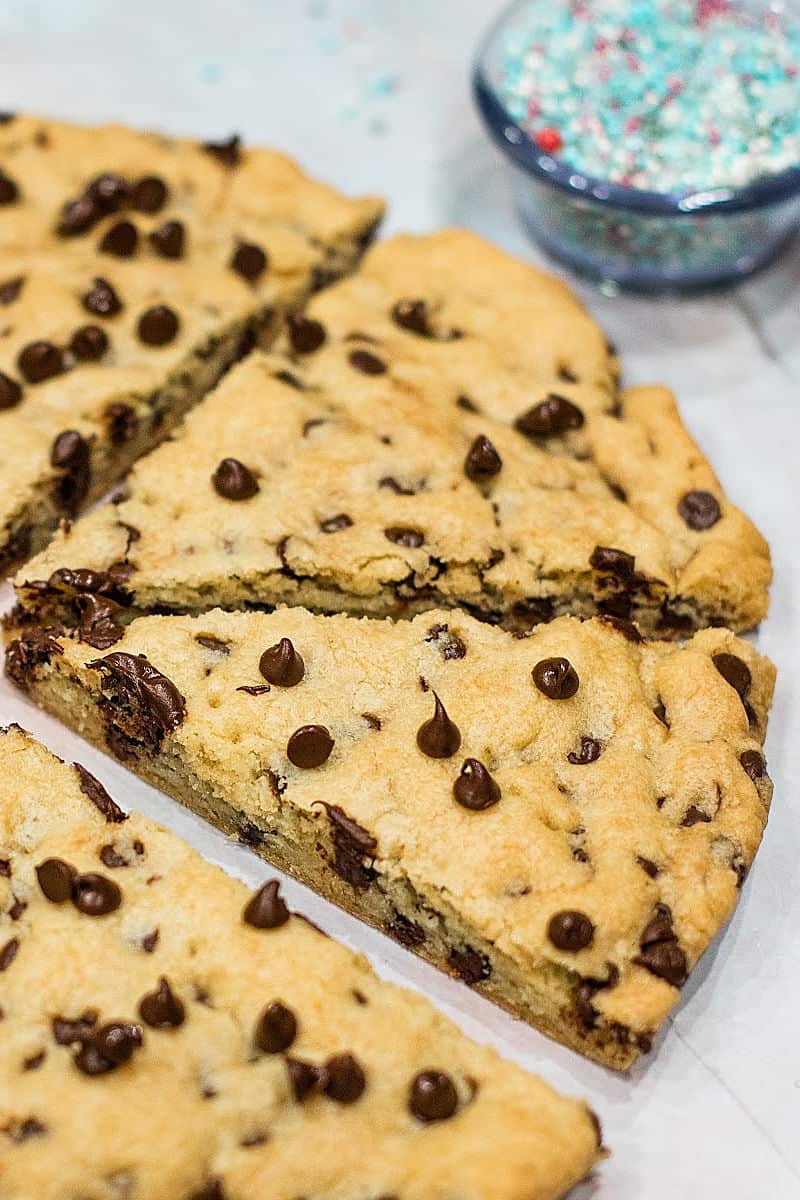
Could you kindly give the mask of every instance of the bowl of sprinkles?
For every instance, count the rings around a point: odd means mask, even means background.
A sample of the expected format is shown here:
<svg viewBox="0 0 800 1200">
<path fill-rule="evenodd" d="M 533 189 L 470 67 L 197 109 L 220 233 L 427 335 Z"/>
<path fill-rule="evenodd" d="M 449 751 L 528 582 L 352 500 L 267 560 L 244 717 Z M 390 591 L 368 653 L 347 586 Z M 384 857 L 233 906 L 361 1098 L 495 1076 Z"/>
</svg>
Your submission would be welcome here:
<svg viewBox="0 0 800 1200">
<path fill-rule="evenodd" d="M 477 60 L 473 80 L 476 102 L 491 134 L 513 163 L 515 195 L 524 220 L 536 240 L 552 255 L 604 283 L 608 291 L 620 287 L 654 290 L 708 286 L 744 277 L 770 262 L 800 226 L 800 6 L 796 0 L 755 3 L 749 0 L 523 0 L 512 5 L 490 31 Z"/>
</svg>

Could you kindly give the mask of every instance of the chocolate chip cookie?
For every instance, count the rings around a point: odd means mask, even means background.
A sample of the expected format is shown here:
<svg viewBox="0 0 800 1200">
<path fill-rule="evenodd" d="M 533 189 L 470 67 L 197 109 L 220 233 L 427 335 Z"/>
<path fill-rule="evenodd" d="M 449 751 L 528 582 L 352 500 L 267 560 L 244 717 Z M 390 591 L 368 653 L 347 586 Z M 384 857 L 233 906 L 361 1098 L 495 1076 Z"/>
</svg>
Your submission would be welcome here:
<svg viewBox="0 0 800 1200">
<path fill-rule="evenodd" d="M 40 704 L 117 756 L 137 772 L 322 893 L 561 1041 L 611 1067 L 626 1068 L 647 1048 L 703 952 L 731 914 L 764 830 L 771 792 L 762 749 L 774 675 L 770 662 L 727 630 L 704 630 L 684 644 L 643 640 L 633 624 L 612 614 L 586 621 L 563 616 L 521 638 L 449 609 L 396 623 L 281 609 L 271 614 L 212 611 L 197 618 L 149 616 L 109 632 L 102 622 L 70 636 L 30 629 L 8 648 L 7 671 Z"/>
</svg>

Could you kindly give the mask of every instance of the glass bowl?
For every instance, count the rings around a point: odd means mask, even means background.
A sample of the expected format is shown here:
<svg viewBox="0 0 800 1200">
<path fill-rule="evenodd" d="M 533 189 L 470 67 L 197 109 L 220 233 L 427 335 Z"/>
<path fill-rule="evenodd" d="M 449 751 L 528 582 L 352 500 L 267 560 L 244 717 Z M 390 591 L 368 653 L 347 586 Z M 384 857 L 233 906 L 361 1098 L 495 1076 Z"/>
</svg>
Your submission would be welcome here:
<svg viewBox="0 0 800 1200">
<path fill-rule="evenodd" d="M 503 49 L 506 38 L 522 27 L 532 3 L 561 3 L 567 0 L 517 0 L 497 19 L 482 44 L 473 70 L 473 90 L 477 105 L 490 134 L 512 164 L 515 197 L 525 226 L 549 254 L 592 278 L 628 288 L 649 291 L 706 287 L 743 278 L 771 262 L 800 225 L 800 167 L 793 167 L 742 188 L 724 188 L 680 194 L 646 191 L 579 174 L 569 164 L 542 151 L 509 113 L 501 100 Z"/>
</svg>

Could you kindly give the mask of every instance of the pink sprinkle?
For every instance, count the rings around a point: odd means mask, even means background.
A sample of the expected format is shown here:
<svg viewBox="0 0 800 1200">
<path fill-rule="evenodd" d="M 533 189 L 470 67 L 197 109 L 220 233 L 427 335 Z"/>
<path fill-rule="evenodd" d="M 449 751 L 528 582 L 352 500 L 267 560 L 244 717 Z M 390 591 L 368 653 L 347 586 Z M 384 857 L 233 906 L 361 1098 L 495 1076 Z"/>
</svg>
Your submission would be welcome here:
<svg viewBox="0 0 800 1200">
<path fill-rule="evenodd" d="M 595 50 L 601 53 L 608 49 L 608 42 L 606 38 L 599 35 L 595 40 L 594 46 Z"/>
<path fill-rule="evenodd" d="M 627 118 L 624 125 L 625 132 L 630 134 L 635 133 L 638 131 L 641 125 L 641 119 L 637 116 L 632 116 Z"/>
<path fill-rule="evenodd" d="M 715 147 L 719 145 L 721 140 L 721 136 L 719 130 L 712 126 L 709 130 L 708 139 L 710 144 Z"/>
<path fill-rule="evenodd" d="M 785 68 L 785 74 L 787 78 L 793 79 L 797 77 L 798 73 L 798 69 L 796 65 L 790 65 Z"/>
<path fill-rule="evenodd" d="M 631 71 L 638 72 L 641 67 L 640 61 L 635 54 L 630 53 L 626 55 L 626 62 L 628 67 Z"/>
<path fill-rule="evenodd" d="M 603 64 L 598 68 L 597 75 L 598 82 L 604 83 L 608 82 L 611 77 L 611 69 L 607 64 Z"/>
<path fill-rule="evenodd" d="M 540 114 L 541 108 L 540 102 L 535 98 L 530 98 L 527 108 L 527 115 L 529 119 L 535 119 Z"/>
</svg>

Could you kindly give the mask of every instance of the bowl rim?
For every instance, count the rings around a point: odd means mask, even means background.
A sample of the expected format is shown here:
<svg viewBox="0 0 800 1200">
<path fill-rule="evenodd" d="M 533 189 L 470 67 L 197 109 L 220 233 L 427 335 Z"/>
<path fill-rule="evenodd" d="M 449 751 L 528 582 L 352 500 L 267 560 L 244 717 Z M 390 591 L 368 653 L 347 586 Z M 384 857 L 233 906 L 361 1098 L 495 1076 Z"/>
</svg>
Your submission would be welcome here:
<svg viewBox="0 0 800 1200">
<path fill-rule="evenodd" d="M 754 210 L 788 200 L 800 193 L 800 164 L 755 181 L 743 187 L 721 187 L 669 193 L 634 188 L 579 172 L 570 164 L 539 149 L 527 133 L 501 102 L 486 70 L 486 61 L 496 38 L 513 13 L 531 0 L 514 0 L 490 26 L 481 41 L 472 69 L 472 90 L 477 107 L 493 139 L 518 167 L 572 196 L 590 203 L 656 216 L 677 217 L 705 217 Z"/>
</svg>

